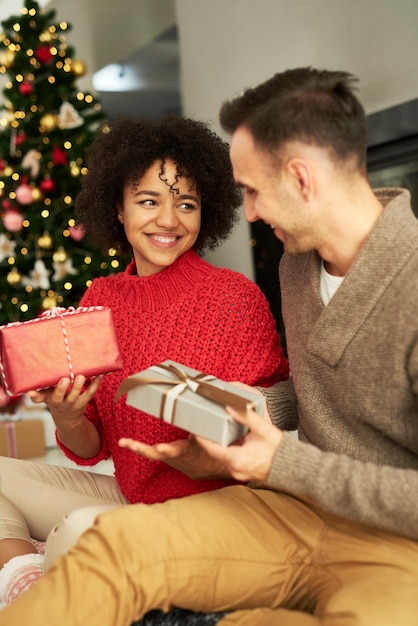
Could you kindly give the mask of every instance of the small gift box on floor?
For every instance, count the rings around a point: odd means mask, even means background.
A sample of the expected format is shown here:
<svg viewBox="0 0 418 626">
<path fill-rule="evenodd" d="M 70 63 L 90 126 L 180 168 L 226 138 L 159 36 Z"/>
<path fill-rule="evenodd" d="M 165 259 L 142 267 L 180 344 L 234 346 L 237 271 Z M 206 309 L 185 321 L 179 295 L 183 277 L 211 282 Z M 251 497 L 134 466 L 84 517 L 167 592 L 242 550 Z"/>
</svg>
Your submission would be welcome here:
<svg viewBox="0 0 418 626">
<path fill-rule="evenodd" d="M 122 368 L 122 360 L 115 331 L 111 309 L 104 307 L 83 307 L 66 309 L 57 307 L 34 319 L 24 322 L 10 323 L 0 327 L 0 372 L 5 391 L 10 395 L 19 395 L 28 391 L 47 388 L 55 385 L 61 377 L 68 377 L 72 382 L 79 373 L 89 378 Z"/>
<path fill-rule="evenodd" d="M 45 452 L 44 422 L 40 419 L 32 419 L 23 421 L 20 420 L 0 421 L 0 455 L 15 458 L 24 459 L 39 456 L 43 456 Z"/>
<path fill-rule="evenodd" d="M 265 401 L 263 396 L 254 391 L 244 389 L 170 360 L 166 360 L 124 380 L 117 391 L 116 399 L 126 393 L 128 404 L 189 432 L 212 440 L 224 445 L 228 445 L 246 433 L 248 428 L 234 421 L 225 409 L 226 404 L 244 412 L 249 404 L 257 413 L 263 414 Z"/>
</svg>

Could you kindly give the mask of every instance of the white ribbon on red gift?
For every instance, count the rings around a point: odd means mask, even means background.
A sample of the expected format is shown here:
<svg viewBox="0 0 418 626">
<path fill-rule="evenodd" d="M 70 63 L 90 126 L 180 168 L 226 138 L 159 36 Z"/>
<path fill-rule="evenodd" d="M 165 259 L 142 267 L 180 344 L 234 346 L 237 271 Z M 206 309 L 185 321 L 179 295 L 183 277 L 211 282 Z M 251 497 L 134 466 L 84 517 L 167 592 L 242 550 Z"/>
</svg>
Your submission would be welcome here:
<svg viewBox="0 0 418 626">
<path fill-rule="evenodd" d="M 74 373 L 71 356 L 69 348 L 68 338 L 65 323 L 64 316 L 76 314 L 82 312 L 88 312 L 102 310 L 106 307 L 101 306 L 83 307 L 76 307 L 71 306 L 67 308 L 61 307 L 54 307 L 43 312 L 39 317 L 21 322 L 12 322 L 0 327 L 1 328 L 9 327 L 24 324 L 31 324 L 39 322 L 43 320 L 59 317 L 60 319 L 63 335 L 69 371 L 69 377 L 72 384 L 74 380 Z M 2 385 L 6 393 L 11 396 L 15 395 L 10 390 L 7 382 L 3 364 L 0 355 L 0 372 Z"/>
</svg>

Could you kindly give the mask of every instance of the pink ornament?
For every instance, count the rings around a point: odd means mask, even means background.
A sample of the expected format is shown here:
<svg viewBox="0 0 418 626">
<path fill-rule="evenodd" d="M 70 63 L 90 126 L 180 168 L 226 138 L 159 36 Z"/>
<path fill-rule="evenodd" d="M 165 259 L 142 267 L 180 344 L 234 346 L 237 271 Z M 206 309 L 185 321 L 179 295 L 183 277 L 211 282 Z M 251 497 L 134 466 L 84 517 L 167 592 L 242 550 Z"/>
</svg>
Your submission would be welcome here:
<svg viewBox="0 0 418 626">
<path fill-rule="evenodd" d="M 85 230 L 83 226 L 84 225 L 77 225 L 75 226 L 70 226 L 69 228 L 70 236 L 74 241 L 79 242 L 84 238 L 85 234 Z"/>
<path fill-rule="evenodd" d="M 11 232 L 18 232 L 22 229 L 23 225 L 24 218 L 22 214 L 18 211 L 14 209 L 7 211 L 3 216 L 3 222 L 6 229 Z"/>
<path fill-rule="evenodd" d="M 24 96 L 28 96 L 32 93 L 33 89 L 33 84 L 27 81 L 24 81 L 19 84 L 18 89 L 19 93 Z"/>
<path fill-rule="evenodd" d="M 15 194 L 16 192 L 16 198 L 19 203 L 23 205 L 28 205 L 32 203 L 33 201 L 33 197 L 32 188 L 27 184 L 22 184 L 16 189 Z"/>
</svg>

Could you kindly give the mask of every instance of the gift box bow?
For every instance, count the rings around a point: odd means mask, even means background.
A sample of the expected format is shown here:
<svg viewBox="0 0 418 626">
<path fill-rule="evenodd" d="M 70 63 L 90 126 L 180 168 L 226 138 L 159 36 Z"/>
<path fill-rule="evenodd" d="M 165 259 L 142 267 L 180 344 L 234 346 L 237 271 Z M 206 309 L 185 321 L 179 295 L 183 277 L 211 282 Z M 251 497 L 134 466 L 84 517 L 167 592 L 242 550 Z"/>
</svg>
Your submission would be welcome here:
<svg viewBox="0 0 418 626">
<path fill-rule="evenodd" d="M 159 418 L 169 423 L 173 423 L 175 415 L 177 398 L 187 389 L 221 406 L 230 405 L 238 411 L 243 412 L 249 409 L 255 409 L 255 405 L 252 401 L 230 391 L 212 385 L 210 381 L 216 380 L 215 376 L 206 375 L 202 373 L 195 375 L 191 375 L 185 372 L 180 368 L 173 365 L 160 363 L 160 364 L 151 368 L 157 371 L 167 371 L 178 378 L 170 379 L 165 379 L 155 378 L 148 376 L 133 376 L 126 379 L 122 382 L 118 389 L 115 397 L 115 401 L 124 394 L 139 386 L 152 384 L 167 385 L 171 388 L 163 393 L 161 401 Z"/>
</svg>

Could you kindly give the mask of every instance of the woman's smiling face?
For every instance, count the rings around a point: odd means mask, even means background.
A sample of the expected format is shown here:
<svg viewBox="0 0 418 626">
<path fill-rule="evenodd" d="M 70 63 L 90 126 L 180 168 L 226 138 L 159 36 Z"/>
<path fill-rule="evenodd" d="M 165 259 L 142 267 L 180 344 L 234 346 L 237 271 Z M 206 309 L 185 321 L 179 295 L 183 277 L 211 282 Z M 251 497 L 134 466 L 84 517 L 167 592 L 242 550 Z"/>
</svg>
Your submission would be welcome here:
<svg viewBox="0 0 418 626">
<path fill-rule="evenodd" d="M 138 183 L 129 184 L 125 186 L 122 205 L 118 211 L 118 219 L 123 224 L 127 238 L 132 248 L 139 276 L 148 276 L 159 272 L 172 264 L 178 258 L 193 246 L 198 236 L 201 223 L 201 198 L 193 180 L 184 175 L 179 176 L 177 166 L 170 160 L 163 162 L 159 160 L 153 163 Z"/>
</svg>

